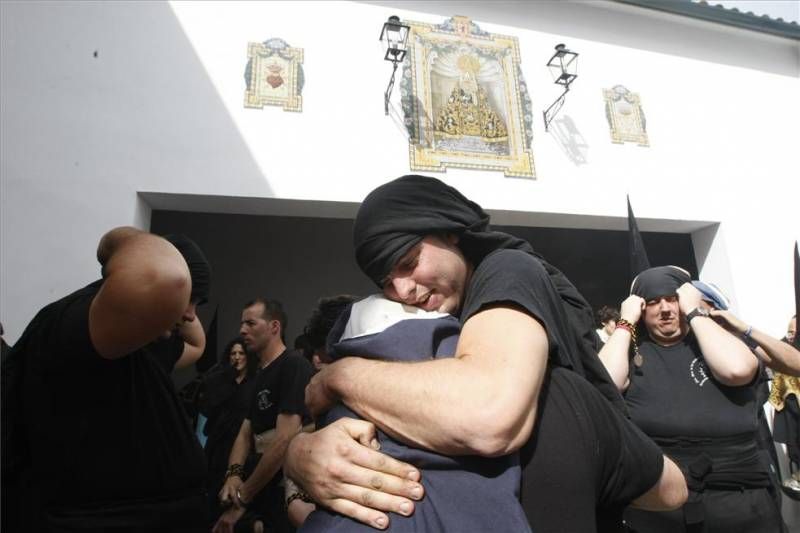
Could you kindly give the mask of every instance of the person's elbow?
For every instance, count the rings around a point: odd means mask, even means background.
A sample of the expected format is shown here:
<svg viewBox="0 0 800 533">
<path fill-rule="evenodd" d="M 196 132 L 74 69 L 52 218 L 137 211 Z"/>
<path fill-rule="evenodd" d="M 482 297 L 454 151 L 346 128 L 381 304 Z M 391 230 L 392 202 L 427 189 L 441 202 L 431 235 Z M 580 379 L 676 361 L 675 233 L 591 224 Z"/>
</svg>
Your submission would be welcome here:
<svg viewBox="0 0 800 533">
<path fill-rule="evenodd" d="M 476 455 L 487 457 L 499 457 L 515 452 L 525 445 L 531 436 L 534 424 L 536 408 L 532 406 L 522 412 L 513 413 L 513 411 L 497 409 L 483 409 L 471 422 L 469 430 L 463 433 L 469 436 L 469 441 L 465 443 L 465 447 Z"/>
<path fill-rule="evenodd" d="M 631 503 L 633 507 L 645 510 L 662 512 L 676 510 L 683 506 L 688 498 L 688 489 L 684 475 L 677 465 L 665 455 L 661 476 L 652 488 Z"/>
<path fill-rule="evenodd" d="M 753 361 L 740 362 L 739 364 L 731 364 L 720 370 L 715 372 L 714 375 L 717 380 L 726 386 L 737 387 L 749 385 L 755 377 L 758 369 L 758 366 L 753 356 Z"/>
</svg>

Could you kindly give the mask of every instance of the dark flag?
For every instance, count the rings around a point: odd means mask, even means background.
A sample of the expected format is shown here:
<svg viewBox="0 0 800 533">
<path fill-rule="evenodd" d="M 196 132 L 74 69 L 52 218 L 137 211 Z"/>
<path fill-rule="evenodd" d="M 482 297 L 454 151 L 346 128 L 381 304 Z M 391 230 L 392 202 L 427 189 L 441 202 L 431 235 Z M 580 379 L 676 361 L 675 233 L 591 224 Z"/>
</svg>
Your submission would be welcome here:
<svg viewBox="0 0 800 533">
<path fill-rule="evenodd" d="M 629 197 L 626 196 L 627 200 L 628 216 L 629 244 L 630 274 L 630 280 L 634 278 L 640 273 L 650 268 L 650 264 L 642 238 L 638 228 L 638 225 L 634 216 Z"/>
<path fill-rule="evenodd" d="M 794 249 L 794 277 L 795 299 L 795 315 L 800 317 L 800 254 L 798 251 L 798 244 L 796 241 Z M 800 349 L 800 336 L 796 332 L 793 344 L 795 348 Z M 800 319 L 795 319 L 799 321 Z"/>
<path fill-rule="evenodd" d="M 203 374 L 217 363 L 217 319 L 218 305 L 215 310 L 206 332 L 206 344 L 205 349 L 202 355 L 195 364 L 196 369 L 199 374 Z"/>
</svg>

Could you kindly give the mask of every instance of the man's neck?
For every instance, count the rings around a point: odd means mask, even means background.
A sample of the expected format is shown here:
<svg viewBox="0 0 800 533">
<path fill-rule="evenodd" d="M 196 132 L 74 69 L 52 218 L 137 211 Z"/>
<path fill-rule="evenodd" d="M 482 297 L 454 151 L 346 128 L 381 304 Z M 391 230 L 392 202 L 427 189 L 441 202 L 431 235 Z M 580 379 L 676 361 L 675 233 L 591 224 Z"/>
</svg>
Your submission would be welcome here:
<svg viewBox="0 0 800 533">
<path fill-rule="evenodd" d="M 286 349 L 285 344 L 279 340 L 279 341 L 272 343 L 263 349 L 259 355 L 259 368 L 263 369 L 283 353 Z"/>
<path fill-rule="evenodd" d="M 681 332 L 681 334 L 675 337 L 667 338 L 658 336 L 654 336 L 651 332 L 650 337 L 657 345 L 664 347 L 669 347 L 674 346 L 680 343 L 684 340 L 687 335 L 685 332 Z"/>
</svg>

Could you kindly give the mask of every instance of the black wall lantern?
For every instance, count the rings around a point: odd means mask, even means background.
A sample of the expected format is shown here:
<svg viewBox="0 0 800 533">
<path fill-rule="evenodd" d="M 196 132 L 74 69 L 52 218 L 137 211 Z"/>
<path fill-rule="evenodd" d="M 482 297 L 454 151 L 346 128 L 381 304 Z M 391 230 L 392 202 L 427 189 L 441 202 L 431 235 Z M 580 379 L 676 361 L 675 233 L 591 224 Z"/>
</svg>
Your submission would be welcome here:
<svg viewBox="0 0 800 533">
<path fill-rule="evenodd" d="M 549 125 L 555 116 L 564 104 L 566 95 L 570 88 L 571 83 L 577 78 L 577 59 L 579 54 L 571 51 L 563 44 L 559 44 L 555 46 L 555 52 L 546 65 L 549 68 L 555 84 L 563 86 L 564 90 L 560 96 L 543 112 L 545 125 L 545 131 L 548 131 Z"/>
<path fill-rule="evenodd" d="M 410 27 L 401 23 L 399 17 L 393 15 L 384 23 L 379 40 L 384 43 L 386 49 L 384 59 L 393 63 L 393 69 L 391 77 L 385 93 L 385 114 L 389 115 L 389 102 L 395 80 L 395 75 L 398 64 L 404 60 L 407 49 L 407 43 Z"/>
</svg>

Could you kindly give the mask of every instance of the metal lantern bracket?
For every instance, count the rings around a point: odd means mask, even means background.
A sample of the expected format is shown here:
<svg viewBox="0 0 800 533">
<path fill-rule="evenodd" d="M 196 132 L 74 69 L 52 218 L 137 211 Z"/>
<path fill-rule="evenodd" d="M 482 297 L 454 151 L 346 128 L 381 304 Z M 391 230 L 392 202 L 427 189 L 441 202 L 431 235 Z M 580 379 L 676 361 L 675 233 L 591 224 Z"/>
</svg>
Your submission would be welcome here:
<svg viewBox="0 0 800 533">
<path fill-rule="evenodd" d="M 407 43 L 410 27 L 402 23 L 398 17 L 393 15 L 384 23 L 379 40 L 386 43 L 386 51 L 384 56 L 384 60 L 392 62 L 393 68 L 390 80 L 386 90 L 384 94 L 385 114 L 389 115 L 389 102 L 395 81 L 395 77 L 398 64 L 404 60 L 407 49 Z"/>
<path fill-rule="evenodd" d="M 577 59 L 579 54 L 571 51 L 563 44 L 559 44 L 555 46 L 555 52 L 546 65 L 552 72 L 555 84 L 563 86 L 564 90 L 561 94 L 543 113 L 545 127 L 545 131 L 549 131 L 549 125 L 565 103 L 566 95 L 569 92 L 571 83 L 577 78 Z"/>
</svg>

